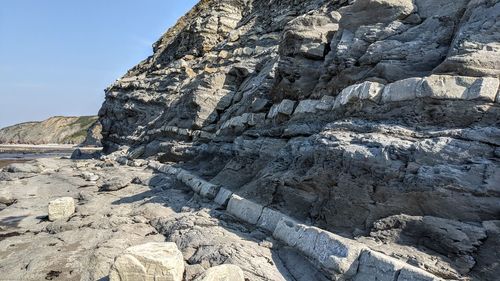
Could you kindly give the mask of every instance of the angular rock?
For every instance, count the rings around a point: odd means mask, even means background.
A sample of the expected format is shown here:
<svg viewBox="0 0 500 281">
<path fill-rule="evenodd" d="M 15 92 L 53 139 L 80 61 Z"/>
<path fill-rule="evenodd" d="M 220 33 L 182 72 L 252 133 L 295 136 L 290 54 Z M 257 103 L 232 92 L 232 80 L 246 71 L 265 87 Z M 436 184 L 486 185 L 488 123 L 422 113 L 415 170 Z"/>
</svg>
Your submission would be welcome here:
<svg viewBox="0 0 500 281">
<path fill-rule="evenodd" d="M 215 199 L 214 200 L 216 203 L 222 206 L 227 206 L 228 203 L 233 193 L 229 190 L 225 188 L 221 187 Z"/>
<path fill-rule="evenodd" d="M 284 99 L 286 100 L 281 101 L 281 103 L 273 105 L 270 110 L 267 116 L 269 118 L 273 118 L 277 116 L 279 115 L 277 114 L 283 114 L 289 116 L 293 113 L 295 102 L 290 100 Z"/>
<path fill-rule="evenodd" d="M 355 276 L 353 280 L 356 281 L 365 281 L 388 280 L 398 280 L 399 271 L 404 265 L 403 263 L 393 259 L 391 259 L 387 256 L 370 250 L 366 250 L 362 252 L 360 258 L 358 272 Z"/>
<path fill-rule="evenodd" d="M 399 274 L 397 281 L 444 281 L 444 280 L 433 275 L 421 269 L 414 267 L 407 266 L 403 268 L 402 268 Z"/>
<path fill-rule="evenodd" d="M 206 197 L 209 199 L 213 199 L 216 198 L 217 195 L 220 187 L 216 185 L 212 184 L 208 182 L 206 182 L 201 185 L 200 194 L 201 196 Z"/>
<path fill-rule="evenodd" d="M 182 253 L 178 249 L 175 243 L 167 242 L 162 243 L 156 242 L 152 242 L 146 244 L 134 246 L 127 249 L 119 256 L 116 258 L 109 275 L 110 281 L 133 281 L 137 280 L 152 281 L 182 281 L 184 272 L 184 261 Z"/>
<path fill-rule="evenodd" d="M 59 198 L 49 202 L 48 207 L 48 216 L 50 221 L 53 221 L 65 219 L 69 218 L 75 211 L 75 202 L 73 198 L 71 197 L 62 197 L 64 198 Z"/>
<path fill-rule="evenodd" d="M 460 76 L 438 75 L 434 75 L 424 78 L 424 80 L 421 91 L 418 95 L 420 97 L 429 97 L 437 99 L 448 99 L 471 100 L 483 100 L 491 102 L 494 102 L 499 88 L 499 82 L 498 78 L 488 77 L 481 78 Z"/>
<path fill-rule="evenodd" d="M 294 112 L 294 115 L 298 114 L 309 113 L 316 113 L 317 111 L 316 106 L 321 102 L 317 100 L 303 100 L 301 101 L 300 101 Z"/>
<path fill-rule="evenodd" d="M 403 101 L 412 100 L 416 99 L 422 91 L 424 79 L 420 78 L 410 78 L 402 80 L 390 84 L 385 87 L 383 91 L 381 101 L 382 103 Z"/>
<path fill-rule="evenodd" d="M 358 258 L 364 247 L 360 244 L 356 242 L 314 227 L 306 226 L 285 218 L 280 220 L 273 233 L 273 237 L 284 242 L 288 245 L 296 248 L 309 257 L 313 259 L 325 270 L 334 276 L 340 275 L 346 278 L 353 277 L 358 266 Z"/>
<path fill-rule="evenodd" d="M 281 219 L 288 218 L 288 217 L 280 212 L 266 207 L 267 208 L 264 208 L 260 217 L 257 224 L 258 226 L 267 230 L 273 233 L 275 229 Z"/>
<path fill-rule="evenodd" d="M 227 211 L 231 214 L 244 221 L 252 224 L 256 224 L 261 216 L 263 210 L 262 206 L 258 204 L 243 198 L 235 194 L 233 194 L 230 199 L 228 204 Z"/>
<path fill-rule="evenodd" d="M 81 175 L 83 179 L 85 179 L 87 181 L 95 181 L 99 180 L 100 177 L 97 175 L 93 173 L 89 172 L 83 172 Z"/>
<path fill-rule="evenodd" d="M 360 100 L 370 100 L 376 103 L 379 103 L 384 87 L 384 85 L 374 82 L 365 82 L 363 83 L 350 86 L 343 90 L 335 100 L 334 108 L 338 108 L 347 104 L 353 101 Z"/>
</svg>

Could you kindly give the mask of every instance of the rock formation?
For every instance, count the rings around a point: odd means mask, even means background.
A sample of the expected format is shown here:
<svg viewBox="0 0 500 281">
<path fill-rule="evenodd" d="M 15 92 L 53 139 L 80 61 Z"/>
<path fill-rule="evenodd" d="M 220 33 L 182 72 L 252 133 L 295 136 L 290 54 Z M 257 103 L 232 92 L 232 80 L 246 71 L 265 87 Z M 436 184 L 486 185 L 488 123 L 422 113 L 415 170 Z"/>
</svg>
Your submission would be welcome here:
<svg viewBox="0 0 500 281">
<path fill-rule="evenodd" d="M 87 146 L 100 146 L 101 132 L 101 127 L 95 116 L 84 116 L 82 117 L 53 117 L 41 122 L 28 122 L 15 125 L 0 129 L 0 143 L 7 144 L 32 144 L 36 145 L 43 144 L 81 144 Z"/>
<path fill-rule="evenodd" d="M 237 211 L 251 223 L 257 223 L 264 206 L 294 219 L 360 241 L 403 262 L 416 265 L 442 278 L 455 279 L 485 276 L 500 270 L 497 266 L 486 270 L 482 264 L 490 264 L 482 253 L 489 240 L 488 227 L 500 218 L 500 97 L 499 93 L 500 55 L 500 3 L 496 0 L 383 0 L 325 1 L 203 0 L 155 43 L 153 55 L 136 66 L 106 90 L 106 100 L 99 114 L 103 130 L 103 143 L 107 153 L 128 148 L 128 159 L 152 157 L 161 161 L 175 163 L 189 172 L 177 177 L 184 182 L 190 182 L 193 174 L 200 177 L 197 187 L 221 187 L 241 202 Z M 377 259 L 376 254 L 365 254 L 363 260 Z M 434 260 L 433 266 L 423 260 Z"/>
</svg>

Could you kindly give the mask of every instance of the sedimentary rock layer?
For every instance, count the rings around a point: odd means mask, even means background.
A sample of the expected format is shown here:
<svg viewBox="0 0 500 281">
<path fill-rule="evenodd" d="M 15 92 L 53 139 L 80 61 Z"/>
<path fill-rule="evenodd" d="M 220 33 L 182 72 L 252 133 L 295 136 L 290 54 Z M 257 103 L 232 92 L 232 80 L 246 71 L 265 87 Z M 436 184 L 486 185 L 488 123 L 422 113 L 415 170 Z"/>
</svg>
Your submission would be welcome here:
<svg viewBox="0 0 500 281">
<path fill-rule="evenodd" d="M 406 262 L 412 262 L 442 278 L 455 279 L 474 277 L 485 280 L 499 271 L 483 253 L 491 238 L 487 229 L 499 219 L 500 209 L 500 102 L 499 88 L 500 2 L 492 0 L 398 0 L 315 1 L 203 0 L 163 36 L 154 46 L 154 54 L 131 70 L 106 90 L 106 101 L 100 111 L 105 149 L 110 152 L 128 147 L 128 159 L 154 157 L 164 162 L 173 162 L 190 172 L 177 177 L 188 185 L 199 175 L 197 186 L 205 189 L 216 201 L 233 208 L 228 198 L 230 193 L 293 218 L 349 238 L 357 237 L 378 250 Z M 459 246 L 452 246 L 443 239 L 439 224 L 457 237 Z M 224 194 L 213 193 L 214 187 L 222 187 Z M 376 255 L 366 254 L 364 260 L 377 259 Z M 255 206 L 249 203 L 245 210 L 251 212 Z M 391 247 L 375 246 L 380 242 L 388 243 Z M 431 238 L 422 240 L 415 238 L 421 234 Z M 248 216 L 253 224 L 260 217 Z M 406 239 L 396 239 L 399 233 Z"/>
</svg>

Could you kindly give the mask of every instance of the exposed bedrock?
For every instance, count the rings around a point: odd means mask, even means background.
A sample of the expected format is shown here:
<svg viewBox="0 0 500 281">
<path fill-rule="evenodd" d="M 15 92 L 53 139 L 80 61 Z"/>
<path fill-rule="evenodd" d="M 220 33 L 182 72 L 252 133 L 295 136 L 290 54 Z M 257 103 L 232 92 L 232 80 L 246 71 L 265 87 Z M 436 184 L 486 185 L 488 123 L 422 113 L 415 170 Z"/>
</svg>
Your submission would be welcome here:
<svg viewBox="0 0 500 281">
<path fill-rule="evenodd" d="M 125 164 L 130 159 L 154 157 L 163 162 L 173 162 L 203 179 L 199 186 L 219 186 L 264 207 L 270 207 L 291 217 L 348 237 L 359 237 L 367 243 L 389 243 L 392 248 L 379 250 L 407 262 L 435 261 L 421 266 L 443 278 L 476 278 L 488 280 L 500 271 L 484 247 L 495 243 L 493 238 L 500 215 L 500 97 L 499 93 L 500 55 L 500 2 L 493 0 L 379 0 L 327 1 L 203 0 L 163 36 L 154 46 L 154 54 L 131 70 L 107 89 L 105 102 L 100 112 L 105 147 L 108 152 L 127 150 L 120 155 Z M 391 226 L 394 236 L 378 234 L 380 223 L 395 217 L 409 227 Z M 464 244 L 452 242 L 454 235 L 460 236 Z M 434 225 L 445 224 L 446 235 Z M 418 240 L 419 235 L 430 235 L 429 240 Z"/>
</svg>

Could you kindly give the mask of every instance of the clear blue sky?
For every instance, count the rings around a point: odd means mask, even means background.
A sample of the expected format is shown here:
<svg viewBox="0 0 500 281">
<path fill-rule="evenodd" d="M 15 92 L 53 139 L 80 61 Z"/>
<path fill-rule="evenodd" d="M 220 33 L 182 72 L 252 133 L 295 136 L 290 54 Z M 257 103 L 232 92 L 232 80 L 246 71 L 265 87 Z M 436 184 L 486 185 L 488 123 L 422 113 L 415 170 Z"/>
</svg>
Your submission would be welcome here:
<svg viewBox="0 0 500 281">
<path fill-rule="evenodd" d="M 199 1 L 196 0 L 42 0 L 2 0 L 0 6 L 0 128 L 20 122 L 39 120 L 56 115 L 96 115 L 104 99 L 103 89 L 125 73 L 129 69 L 152 53 L 152 44 L 181 16 Z"/>
</svg>

